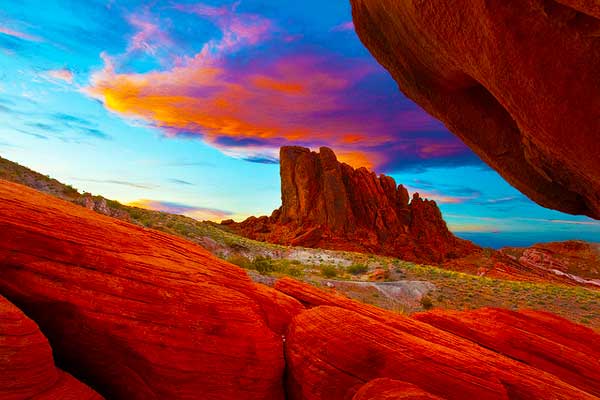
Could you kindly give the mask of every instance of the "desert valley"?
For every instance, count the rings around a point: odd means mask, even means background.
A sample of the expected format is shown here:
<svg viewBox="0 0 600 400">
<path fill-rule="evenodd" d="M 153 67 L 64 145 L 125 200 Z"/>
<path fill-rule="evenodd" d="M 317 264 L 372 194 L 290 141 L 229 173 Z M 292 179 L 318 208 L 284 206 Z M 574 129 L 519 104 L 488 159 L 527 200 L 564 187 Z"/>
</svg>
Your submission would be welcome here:
<svg viewBox="0 0 600 400">
<path fill-rule="evenodd" d="M 198 128 L 202 139 L 220 153 L 211 162 L 180 162 L 181 171 L 193 167 L 219 176 L 206 200 L 229 202 L 222 189 L 241 184 L 240 207 L 259 199 L 261 214 L 226 212 L 215 207 L 192 207 L 174 202 L 124 201 L 128 192 L 91 193 L 74 185 L 108 184 L 135 192 L 176 192 L 165 186 L 126 181 L 127 176 L 81 179 L 49 175 L 23 160 L 30 140 L 51 142 L 23 129 L 10 130 L 14 143 L 0 148 L 0 400 L 69 399 L 333 400 L 600 399 L 600 241 L 582 240 L 577 229 L 596 229 L 600 215 L 600 113 L 600 8 L 592 1 L 479 1 L 455 3 L 440 1 L 351 0 L 353 21 L 324 30 L 328 36 L 356 32 L 362 43 L 398 84 L 406 103 L 421 107 L 470 147 L 455 158 L 455 145 L 440 132 L 407 146 L 410 128 L 372 147 L 381 138 L 353 118 L 354 103 L 345 109 L 328 109 L 347 71 L 319 72 L 306 55 L 268 70 L 269 78 L 254 72 L 244 84 L 227 78 L 221 89 L 216 83 L 236 62 L 250 70 L 262 64 L 227 58 L 246 47 L 256 46 L 269 29 L 281 34 L 259 11 L 272 9 L 267 3 L 204 4 L 148 5 L 138 15 L 117 2 L 99 7 L 107 16 L 126 9 L 127 20 L 135 29 L 121 59 L 102 53 L 103 67 L 77 95 L 92 97 L 95 106 L 134 120 L 132 127 L 151 120 L 161 132 L 151 151 L 174 152 L 169 141 L 191 142 Z M 559 224 L 557 241 L 532 240 L 525 246 L 506 245 L 490 248 L 461 234 L 459 219 L 470 219 L 451 210 L 478 206 L 504 217 L 478 216 L 479 220 L 500 225 L 524 204 L 532 215 L 517 218 L 520 224 Z M 183 32 L 149 18 L 152 13 L 189 13 L 210 20 L 222 32 L 193 57 L 180 57 L 171 69 L 148 62 L 181 43 Z M 453 168 L 470 169 L 491 168 L 524 195 L 482 195 L 494 182 L 470 182 L 477 190 L 453 183 L 436 185 L 423 180 L 424 171 L 435 170 L 450 182 Z M 100 138 L 100 123 L 88 125 L 85 141 L 61 137 L 55 145 L 65 149 L 57 165 L 72 174 L 98 167 L 88 135 Z M 15 54 L 27 47 L 20 40 L 42 46 L 46 39 L 0 24 L 0 50 L 10 42 Z M 305 131 L 294 125 L 299 115 L 323 118 L 323 142 L 300 140 Z M 281 201 L 271 213 L 263 191 L 261 180 L 274 179 Z M 275 80 L 299 67 L 315 88 Z M 65 129 L 83 129 L 84 120 L 64 113 L 52 113 Z M 50 125 L 31 121 L 33 113 L 13 113 L 27 128 L 51 131 Z M 240 114 L 235 101 L 250 98 L 258 105 L 256 115 Z M 142 163 L 134 172 L 167 171 L 172 166 Z M 51 84 L 72 85 L 75 76 L 54 74 Z M 292 51 L 298 38 L 290 34 L 285 40 L 286 51 L 267 46 L 269 52 Z M 374 91 L 364 98 L 386 109 L 385 97 Z M 275 122 L 286 106 L 306 112 Z M 3 99 L 0 85 L 0 116 L 19 102 Z M 168 178 L 184 195 L 192 181 Z M 88 152 L 89 162 L 77 163 L 73 148 Z M 265 101 L 263 90 L 278 92 L 280 102 Z M 247 151 L 238 165 L 228 159 L 237 151 Z M 299 100 L 315 91 L 320 104 Z M 427 119 L 413 110 L 402 118 Z M 217 174 L 233 165 L 228 181 Z M 256 126 L 273 122 L 278 134 L 266 128 Z M 435 125 L 426 125 L 419 135 L 427 136 Z M 113 158 L 124 170 L 129 161 Z M 194 28 L 210 31 L 193 18 Z M 145 157 L 145 147 L 132 147 Z M 261 93 L 252 99 L 250 87 Z"/>
</svg>

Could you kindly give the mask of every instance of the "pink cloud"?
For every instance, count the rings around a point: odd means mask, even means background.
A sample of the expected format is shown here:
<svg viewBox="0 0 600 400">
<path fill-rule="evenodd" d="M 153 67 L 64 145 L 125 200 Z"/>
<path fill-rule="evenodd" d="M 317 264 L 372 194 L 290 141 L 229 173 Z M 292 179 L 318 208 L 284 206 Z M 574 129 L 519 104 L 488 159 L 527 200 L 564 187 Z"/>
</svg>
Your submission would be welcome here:
<svg viewBox="0 0 600 400">
<path fill-rule="evenodd" d="M 72 71 L 66 68 L 61 69 L 51 70 L 45 72 L 45 75 L 52 79 L 56 80 L 60 80 L 68 83 L 71 84 L 73 83 L 74 75 Z"/>
<path fill-rule="evenodd" d="M 425 191 L 421 189 L 417 189 L 409 186 L 406 187 L 410 192 L 414 192 L 419 193 L 420 197 L 435 201 L 441 204 L 461 204 L 474 199 L 478 197 L 477 195 L 465 196 L 454 196 L 444 195 L 434 190 L 430 191 Z"/>
<path fill-rule="evenodd" d="M 167 33 L 162 30 L 158 25 L 146 19 L 140 15 L 130 15 L 127 21 L 138 30 L 137 31 L 130 40 L 127 51 L 130 53 L 136 51 L 141 51 L 151 55 L 155 55 L 159 47 L 172 46 L 172 41 Z"/>
<path fill-rule="evenodd" d="M 353 21 L 349 21 L 344 23 L 343 23 L 332 28 L 332 31 L 353 31 L 355 28 Z"/>
<path fill-rule="evenodd" d="M 572 220 L 550 219 L 544 219 L 522 218 L 523 220 L 534 221 L 544 222 L 548 222 L 556 224 L 578 225 L 581 225 L 600 226 L 600 222 L 598 221 L 580 221 Z"/>
<path fill-rule="evenodd" d="M 502 218 L 477 216 L 470 215 L 456 214 L 449 213 L 444 216 L 454 219 L 473 221 L 483 221 L 491 223 L 494 226 L 500 226 L 509 224 L 513 225 L 517 222 L 521 221 L 528 222 L 534 222 L 556 224 L 591 226 L 600 226 L 600 221 L 590 220 L 592 219 L 582 220 L 575 220 L 555 219 L 541 218 L 519 217 Z"/>
<path fill-rule="evenodd" d="M 203 4 L 187 5 L 176 5 L 175 8 L 180 11 L 194 14 L 208 18 L 212 21 L 220 28 L 223 33 L 223 37 L 218 40 L 214 40 L 208 43 L 204 50 L 205 53 L 227 53 L 235 51 L 244 46 L 253 46 L 267 38 L 273 26 L 270 20 L 256 14 L 236 14 L 237 2 L 232 6 L 227 6 L 217 7 Z"/>
<path fill-rule="evenodd" d="M 127 204 L 130 206 L 174 214 L 184 215 L 201 221 L 208 220 L 217 222 L 232 216 L 232 212 L 217 209 L 202 207 L 192 206 L 179 203 L 144 199 L 141 199 Z"/>
<path fill-rule="evenodd" d="M 43 39 L 37 36 L 32 35 L 18 31 L 14 30 L 4 26 L 0 26 L 0 34 L 2 34 L 10 36 L 24 40 L 36 42 L 41 42 L 44 40 Z"/>
</svg>

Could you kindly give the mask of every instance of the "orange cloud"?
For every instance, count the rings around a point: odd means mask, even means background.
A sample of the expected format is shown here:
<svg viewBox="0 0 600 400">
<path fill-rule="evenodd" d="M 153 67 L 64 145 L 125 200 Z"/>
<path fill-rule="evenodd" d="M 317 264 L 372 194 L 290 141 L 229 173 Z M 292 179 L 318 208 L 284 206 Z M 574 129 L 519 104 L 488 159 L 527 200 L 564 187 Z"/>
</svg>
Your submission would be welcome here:
<svg viewBox="0 0 600 400">
<path fill-rule="evenodd" d="M 356 151 L 338 151 L 336 155 L 339 161 L 343 162 L 355 168 L 365 167 L 368 169 L 372 170 L 378 165 L 382 164 L 382 158 L 380 154 L 376 153 L 368 153 Z"/>
<path fill-rule="evenodd" d="M 200 54 L 186 65 L 162 72 L 152 72 L 144 74 L 116 74 L 111 59 L 107 58 L 105 68 L 92 76 L 92 85 L 85 89 L 87 93 L 102 100 L 107 108 L 124 115 L 144 119 L 160 127 L 195 133 L 202 136 L 207 142 L 219 147 L 235 147 L 235 141 L 246 139 L 263 140 L 263 147 L 278 147 L 282 144 L 299 141 L 322 143 L 333 147 L 354 160 L 362 159 L 362 164 L 373 166 L 376 160 L 372 158 L 367 162 L 367 152 L 345 149 L 347 145 L 353 145 L 357 142 L 371 146 L 383 144 L 390 139 L 384 135 L 368 135 L 361 132 L 361 123 L 351 120 L 340 119 L 322 120 L 315 116 L 340 111 L 339 91 L 347 87 L 350 83 L 328 70 L 318 71 L 317 66 L 320 60 L 307 58 L 296 60 L 284 59 L 276 62 L 271 71 L 272 75 L 252 73 L 248 75 L 228 69 L 221 63 Z M 308 69 L 314 69 L 315 73 L 307 81 Z M 222 138 L 230 138 L 235 140 L 227 141 Z"/>
<path fill-rule="evenodd" d="M 156 23 L 147 22 L 152 16 L 132 17 L 128 20 L 138 30 L 130 39 L 127 53 L 114 57 L 103 54 L 104 67 L 92 75 L 85 93 L 102 101 L 107 109 L 127 117 L 143 120 L 163 130 L 167 136 L 196 136 L 231 156 L 254 160 L 263 160 L 275 158 L 280 146 L 293 144 L 316 148 L 324 145 L 333 148 L 342 160 L 354 166 L 366 166 L 376 169 L 389 164 L 402 153 L 401 163 L 407 164 L 465 153 L 465 147 L 453 138 L 436 143 L 438 123 L 413 105 L 402 104 L 400 100 L 388 101 L 389 91 L 398 96 L 394 88 L 384 88 L 377 76 L 382 72 L 369 60 L 336 58 L 298 49 L 291 52 L 283 34 L 279 42 L 273 38 L 271 22 L 259 16 L 235 13 L 236 5 L 220 7 L 198 4 L 174 6 L 177 10 L 211 19 L 222 32 L 222 37 L 208 41 L 194 57 L 181 56 L 159 63 L 170 67 L 144 73 L 120 73 L 120 64 L 129 62 L 133 49 L 140 49 L 157 56 L 167 54 L 158 47 L 168 45 L 171 39 L 165 34 L 164 40 L 154 40 L 152 33 L 160 31 Z M 264 40 L 270 40 L 268 54 L 255 50 Z M 413 132 L 423 132 L 431 137 L 417 137 Z M 375 84 L 364 83 L 375 78 Z M 242 51 L 251 49 L 251 56 Z"/>
<path fill-rule="evenodd" d="M 267 89 L 279 92 L 291 94 L 297 93 L 298 94 L 304 92 L 304 86 L 300 83 L 293 83 L 280 81 L 275 79 L 263 76 L 256 76 L 251 78 L 252 82 L 256 88 L 261 89 Z"/>
</svg>

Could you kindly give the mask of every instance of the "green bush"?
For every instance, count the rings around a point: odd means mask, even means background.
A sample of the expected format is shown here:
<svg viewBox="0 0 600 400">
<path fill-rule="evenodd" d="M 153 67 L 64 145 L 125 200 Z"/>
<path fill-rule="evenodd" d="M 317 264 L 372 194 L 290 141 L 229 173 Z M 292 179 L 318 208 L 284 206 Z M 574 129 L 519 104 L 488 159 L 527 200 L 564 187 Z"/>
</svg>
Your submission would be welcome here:
<svg viewBox="0 0 600 400">
<path fill-rule="evenodd" d="M 324 277 L 329 278 L 333 278 L 337 276 L 337 270 L 334 266 L 330 265 L 326 265 L 321 267 L 321 273 Z"/>
<path fill-rule="evenodd" d="M 255 270 L 262 274 L 267 274 L 274 271 L 275 267 L 271 258 L 261 256 L 257 256 L 252 262 L 250 268 Z"/>
<path fill-rule="evenodd" d="M 296 266 L 291 266 L 284 272 L 288 275 L 298 278 L 303 276 L 305 274 L 304 273 L 303 269 Z"/>
<path fill-rule="evenodd" d="M 348 267 L 347 268 L 347 272 L 353 275 L 360 275 L 365 273 L 368 271 L 368 267 L 366 265 L 362 264 L 354 264 Z"/>
<path fill-rule="evenodd" d="M 244 256 L 238 255 L 234 255 L 230 257 L 229 256 L 228 261 L 231 263 L 246 269 L 250 269 L 252 263 L 249 258 Z"/>
</svg>

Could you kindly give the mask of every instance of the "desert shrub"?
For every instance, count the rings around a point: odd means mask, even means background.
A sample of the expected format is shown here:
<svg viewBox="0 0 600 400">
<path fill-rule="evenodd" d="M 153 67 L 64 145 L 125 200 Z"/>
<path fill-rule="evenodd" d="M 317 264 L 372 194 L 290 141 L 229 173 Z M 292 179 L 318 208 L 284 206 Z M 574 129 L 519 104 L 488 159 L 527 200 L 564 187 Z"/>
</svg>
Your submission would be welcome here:
<svg viewBox="0 0 600 400">
<path fill-rule="evenodd" d="M 321 267 L 321 273 L 324 277 L 328 278 L 332 278 L 337 276 L 337 270 L 334 266 L 330 265 L 325 265 Z"/>
<path fill-rule="evenodd" d="M 304 274 L 304 272 L 302 268 L 297 266 L 290 266 L 285 272 L 289 275 L 293 277 L 302 277 Z"/>
<path fill-rule="evenodd" d="M 368 271 L 368 267 L 366 265 L 362 264 L 352 264 L 351 266 L 347 267 L 347 272 L 353 275 L 358 275 L 366 273 Z"/>
<path fill-rule="evenodd" d="M 247 257 L 240 255 L 233 255 L 228 258 L 228 261 L 231 263 L 246 269 L 250 269 L 251 267 L 251 262 L 248 257 Z"/>
<path fill-rule="evenodd" d="M 421 298 L 420 302 L 421 306 L 426 310 L 428 310 L 432 308 L 433 306 L 433 302 L 431 298 L 427 295 L 425 295 Z"/>
<path fill-rule="evenodd" d="M 297 262 L 293 260 L 281 259 L 273 260 L 273 268 L 272 272 L 274 272 L 295 277 L 302 277 L 304 274 L 304 269 L 301 263 Z"/>
<path fill-rule="evenodd" d="M 231 237 L 227 236 L 223 239 L 223 243 L 227 246 L 233 248 L 235 248 L 237 245 L 238 247 L 238 239 L 237 241 L 235 237 Z"/>
<path fill-rule="evenodd" d="M 262 256 L 257 256 L 252 262 L 250 268 L 255 270 L 262 274 L 266 274 L 275 270 L 275 267 L 271 258 Z"/>
</svg>

